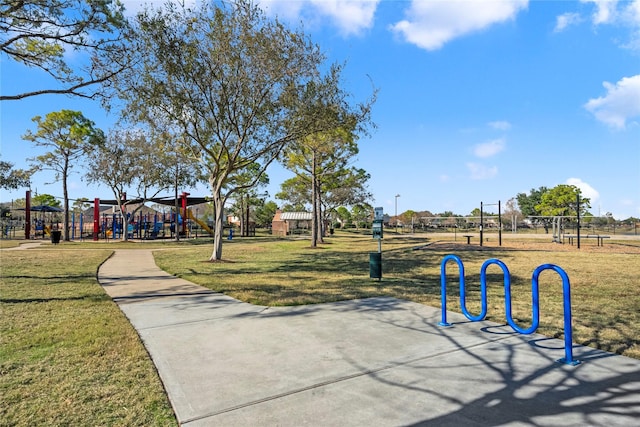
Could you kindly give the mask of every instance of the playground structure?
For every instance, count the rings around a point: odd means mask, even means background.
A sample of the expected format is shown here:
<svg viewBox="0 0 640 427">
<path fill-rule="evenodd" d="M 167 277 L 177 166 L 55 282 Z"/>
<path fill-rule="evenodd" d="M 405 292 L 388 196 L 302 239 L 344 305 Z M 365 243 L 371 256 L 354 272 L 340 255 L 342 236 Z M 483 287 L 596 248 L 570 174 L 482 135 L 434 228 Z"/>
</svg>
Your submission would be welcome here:
<svg viewBox="0 0 640 427">
<path fill-rule="evenodd" d="M 206 198 L 190 198 L 188 193 L 183 192 L 180 196 L 180 213 L 174 212 L 150 215 L 140 213 L 137 218 L 133 216 L 127 216 L 127 238 L 154 239 L 166 237 L 173 237 L 177 232 L 182 237 L 198 236 L 198 228 L 193 226 L 193 223 L 210 235 L 214 235 L 212 229 L 203 221 L 196 217 L 188 206 L 206 203 Z M 94 198 L 93 226 L 92 233 L 93 240 L 97 240 L 101 237 L 106 238 L 122 238 L 123 228 L 124 223 L 122 214 L 112 214 L 110 219 L 103 214 L 100 223 L 100 205 L 118 205 L 117 201 L 111 200 L 106 201 Z M 154 198 L 148 201 L 158 204 L 168 206 L 175 206 L 175 198 Z M 125 206 L 141 202 L 139 200 L 125 202 Z"/>
<path fill-rule="evenodd" d="M 28 228 L 33 231 L 33 237 L 38 237 L 43 238 L 47 236 L 51 237 L 53 233 L 61 230 L 60 221 L 60 214 L 64 211 L 56 206 L 41 205 L 31 206 L 29 203 L 29 208 L 17 208 L 14 212 L 8 211 L 8 215 L 5 213 L 0 221 L 2 228 L 1 238 L 15 238 L 17 228 L 24 229 Z M 24 212 L 24 215 L 18 216 L 13 216 L 17 212 Z"/>
<path fill-rule="evenodd" d="M 539 276 L 542 271 L 553 270 L 561 276 L 563 284 L 564 336 L 565 357 L 557 362 L 575 366 L 581 362 L 573 359 L 572 324 L 571 306 L 570 283 L 568 276 L 564 270 L 556 265 L 550 264 L 542 264 L 535 269 L 532 276 L 532 323 L 530 327 L 525 329 L 517 325 L 512 316 L 511 307 L 512 303 L 510 273 L 506 265 L 501 261 L 494 258 L 486 260 L 481 267 L 480 277 L 481 313 L 475 316 L 466 309 L 466 294 L 464 266 L 462 260 L 457 255 L 446 255 L 441 262 L 441 321 L 438 325 L 447 327 L 452 325 L 447 322 L 446 303 L 446 266 L 449 261 L 455 261 L 459 268 L 459 282 L 461 311 L 472 322 L 484 320 L 487 314 L 487 294 L 486 271 L 489 266 L 495 264 L 502 268 L 505 292 L 505 309 L 507 322 L 515 332 L 527 335 L 534 333 L 539 325 Z"/>
<path fill-rule="evenodd" d="M 190 193 L 181 193 L 180 198 L 180 207 L 179 211 L 143 213 L 142 210 L 135 213 L 126 213 L 127 225 L 126 234 L 128 238 L 143 239 L 154 239 L 166 237 L 172 237 L 177 233 L 185 237 L 197 236 L 200 229 L 209 235 L 213 235 L 211 228 L 187 207 L 207 203 L 206 198 L 188 197 Z M 119 205 L 117 200 L 101 200 L 97 197 L 93 202 L 93 208 L 89 211 L 78 213 L 74 212 L 70 214 L 69 235 L 71 240 L 90 238 L 94 240 L 123 238 L 125 232 L 124 227 L 125 222 L 122 213 L 116 211 L 115 206 Z M 45 221 L 45 217 L 32 218 L 32 212 L 62 212 L 62 209 L 48 206 L 31 206 L 31 191 L 26 191 L 24 225 L 25 239 L 50 237 L 52 230 L 61 230 L 63 226 L 58 218 Z M 155 198 L 145 201 L 167 206 L 175 206 L 175 198 Z M 142 204 L 145 200 L 128 200 L 123 203 L 124 208 Z M 105 212 L 104 208 L 110 208 L 110 212 Z"/>
<path fill-rule="evenodd" d="M 214 234 L 210 227 L 204 222 L 196 217 L 193 213 L 191 209 L 187 209 L 187 213 L 186 217 L 194 221 L 204 230 L 211 235 L 213 235 Z"/>
<path fill-rule="evenodd" d="M 176 231 L 175 223 L 178 223 L 178 232 L 184 226 L 184 231 L 180 234 L 185 237 L 198 236 L 197 228 L 187 221 L 183 221 L 183 216 L 180 214 L 176 215 L 173 211 L 168 213 L 140 214 L 128 217 L 127 238 L 140 239 L 156 239 L 174 236 Z M 98 238 L 115 239 L 123 238 L 123 218 L 120 213 L 110 214 L 102 213 L 100 216 L 100 222 Z M 83 238 L 83 236 L 93 236 L 94 231 L 92 222 L 87 225 L 83 220 L 83 214 L 79 214 L 79 225 L 76 229 L 75 223 L 75 214 L 72 218 L 72 228 L 71 240 L 76 239 L 75 231 L 80 230 L 79 238 Z M 196 217 L 193 213 L 191 209 L 187 209 L 187 220 L 192 221 L 209 235 L 213 235 L 211 228 L 204 222 Z"/>
</svg>

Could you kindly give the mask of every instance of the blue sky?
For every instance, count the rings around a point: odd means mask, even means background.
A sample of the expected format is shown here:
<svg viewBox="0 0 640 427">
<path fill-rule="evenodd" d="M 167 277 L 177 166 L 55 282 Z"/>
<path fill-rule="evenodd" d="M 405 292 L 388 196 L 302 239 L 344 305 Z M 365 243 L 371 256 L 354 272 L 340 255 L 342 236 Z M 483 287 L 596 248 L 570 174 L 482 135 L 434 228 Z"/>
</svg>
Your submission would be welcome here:
<svg viewBox="0 0 640 427">
<path fill-rule="evenodd" d="M 374 196 L 373 204 L 393 215 L 396 193 L 399 213 L 408 209 L 467 214 L 480 205 L 506 201 L 521 192 L 568 183 L 576 185 L 592 200 L 592 214 L 612 213 L 617 218 L 640 217 L 640 0 L 630 1 L 428 1 L 260 0 L 268 13 L 296 26 L 302 23 L 305 31 L 326 52 L 329 61 L 346 62 L 344 85 L 360 102 L 371 94 L 371 81 L 380 91 L 372 114 L 377 126 L 370 137 L 361 138 L 357 165 L 371 173 L 370 189 Z M 40 153 L 19 137 L 33 127 L 31 117 L 66 108 L 80 110 L 106 132 L 116 118 L 108 115 L 94 102 L 59 96 L 45 96 L 1 103 L 1 158 L 26 168 L 26 158 Z M 8 62 L 2 57 L 1 91 L 6 94 L 36 88 L 48 82 L 43 75 Z M 79 173 L 72 177 L 70 197 L 113 198 L 108 189 L 87 186 Z M 32 190 L 62 196 L 61 184 L 50 184 L 52 176 L 40 173 L 33 178 Z M 269 169 L 271 196 L 290 174 L 278 166 Z M 24 191 L 1 191 L 1 201 L 24 197 Z M 139 1 L 124 1 L 130 10 L 137 9 Z M 190 192 L 195 195 L 209 194 L 204 186 Z"/>
</svg>

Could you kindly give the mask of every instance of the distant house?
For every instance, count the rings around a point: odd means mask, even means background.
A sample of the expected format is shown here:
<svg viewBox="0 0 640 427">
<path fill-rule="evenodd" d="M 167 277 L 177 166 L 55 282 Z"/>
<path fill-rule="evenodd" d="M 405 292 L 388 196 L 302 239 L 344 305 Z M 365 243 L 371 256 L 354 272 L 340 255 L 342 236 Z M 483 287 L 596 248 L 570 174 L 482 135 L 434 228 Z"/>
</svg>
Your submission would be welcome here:
<svg viewBox="0 0 640 427">
<path fill-rule="evenodd" d="M 234 226 L 240 227 L 241 223 L 241 219 L 237 216 L 232 214 L 228 215 L 227 216 L 227 224 Z"/>
<path fill-rule="evenodd" d="M 99 208 L 100 218 L 104 215 L 108 215 L 119 214 L 117 206 L 110 206 L 100 205 Z M 83 219 L 84 224 L 92 224 L 93 222 L 94 210 L 93 206 L 82 211 Z"/>
<path fill-rule="evenodd" d="M 282 212 L 281 210 L 277 210 L 272 221 L 272 234 L 278 236 L 286 236 L 292 234 L 297 234 L 306 232 L 311 228 L 312 214 L 311 212 Z"/>
</svg>

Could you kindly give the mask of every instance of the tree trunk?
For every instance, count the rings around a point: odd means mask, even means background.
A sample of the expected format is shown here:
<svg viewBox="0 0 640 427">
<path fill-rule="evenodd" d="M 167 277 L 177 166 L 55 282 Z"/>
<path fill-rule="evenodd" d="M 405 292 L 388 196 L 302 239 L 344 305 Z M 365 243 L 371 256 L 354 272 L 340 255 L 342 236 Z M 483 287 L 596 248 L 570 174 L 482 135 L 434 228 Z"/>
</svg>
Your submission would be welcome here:
<svg viewBox="0 0 640 427">
<path fill-rule="evenodd" d="M 238 212 L 239 210 L 239 214 L 238 214 L 240 222 L 240 236 L 244 237 L 245 236 L 249 234 L 246 231 L 246 229 L 247 225 L 245 221 L 245 217 L 244 213 L 245 207 L 244 202 L 245 204 L 245 197 L 242 195 L 240 195 L 240 202 Z"/>
<path fill-rule="evenodd" d="M 214 240 L 213 251 L 209 261 L 218 261 L 222 259 L 222 246 L 224 227 L 223 217 L 224 215 L 224 209 L 223 202 L 219 188 L 213 191 L 214 219 Z"/>
<path fill-rule="evenodd" d="M 324 243 L 323 239 L 326 235 L 325 233 L 326 231 L 324 225 L 322 206 L 322 202 L 321 191 L 319 183 L 317 183 L 316 193 L 317 197 L 317 212 L 318 234 L 318 243 Z"/>
<path fill-rule="evenodd" d="M 249 227 L 250 221 L 250 202 L 249 197 L 247 194 L 246 207 L 246 212 L 245 231 L 245 237 L 249 237 L 250 235 L 250 229 L 249 231 L 250 225 Z"/>
<path fill-rule="evenodd" d="M 64 218 L 63 222 L 64 232 L 64 236 L 63 234 L 64 241 L 70 241 L 69 230 L 69 202 L 67 182 L 68 172 L 68 158 L 65 158 L 63 172 L 62 176 L 63 186 L 64 210 Z"/>
<path fill-rule="evenodd" d="M 317 214 L 318 210 L 317 201 L 317 187 L 316 164 L 316 156 L 314 151 L 312 154 L 312 169 L 311 173 L 312 199 L 312 222 L 311 245 L 313 248 L 317 247 L 318 237 L 318 227 Z"/>
<path fill-rule="evenodd" d="M 126 242 L 128 241 L 128 218 L 121 202 L 120 201 L 119 206 L 120 211 L 122 218 L 122 229 L 123 241 Z M 120 196 L 120 200 L 122 200 L 122 196 Z"/>
</svg>

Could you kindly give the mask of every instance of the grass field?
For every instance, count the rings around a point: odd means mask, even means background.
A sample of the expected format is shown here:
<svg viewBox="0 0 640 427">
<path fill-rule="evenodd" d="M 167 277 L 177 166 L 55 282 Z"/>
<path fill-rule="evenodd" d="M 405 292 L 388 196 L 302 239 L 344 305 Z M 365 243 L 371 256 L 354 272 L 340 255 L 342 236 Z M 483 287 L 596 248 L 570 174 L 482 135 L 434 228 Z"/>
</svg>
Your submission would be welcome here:
<svg viewBox="0 0 640 427">
<path fill-rule="evenodd" d="M 0 239 L 0 249 L 9 248 L 13 248 L 19 246 L 20 242 L 19 240 L 12 240 L 4 239 Z"/>
<path fill-rule="evenodd" d="M 509 239 L 499 248 L 493 235 L 483 248 L 433 236 L 386 235 L 383 244 L 383 281 L 369 279 L 369 253 L 378 249 L 370 235 L 344 232 L 327 239 L 327 243 L 311 250 L 308 240 L 293 240 L 264 237 L 224 241 L 224 262 L 207 263 L 212 249 L 210 240 L 131 243 L 104 242 L 64 243 L 55 247 L 46 241 L 40 249 L 0 252 L 0 307 L 3 321 L 0 327 L 0 425 L 176 425 L 175 418 L 150 358 L 129 322 L 96 282 L 96 270 L 115 248 L 153 249 L 158 265 L 171 273 L 245 301 L 265 305 L 309 304 L 375 296 L 391 296 L 440 307 L 440 263 L 445 254 L 457 253 L 465 263 L 468 293 L 467 306 L 472 313 L 479 312 L 479 272 L 482 262 L 493 257 L 503 260 L 511 270 L 514 316 L 522 327 L 530 325 L 531 273 L 539 264 L 554 263 L 566 270 L 572 282 L 574 342 L 640 359 L 640 301 L 638 279 L 640 272 L 640 241 L 608 241 L 604 247 L 597 247 L 594 241 L 585 242 L 582 249 L 527 239 Z M 540 277 L 541 323 L 539 333 L 559 338 L 563 335 L 562 282 L 555 272 L 545 272 Z M 504 293 L 501 270 L 494 266 L 489 268 L 489 320 L 504 324 Z M 448 309 L 459 312 L 457 267 L 448 265 Z"/>
<path fill-rule="evenodd" d="M 0 305 L 2 319 L 0 329 L 0 425 L 22 426 L 115 425 L 125 426 L 176 425 L 175 418 L 154 367 L 136 332 L 125 317 L 97 283 L 96 274 L 98 266 L 111 254 L 110 250 L 98 249 L 79 250 L 56 247 L 24 251 L 5 251 L 1 252 Z"/>
</svg>

